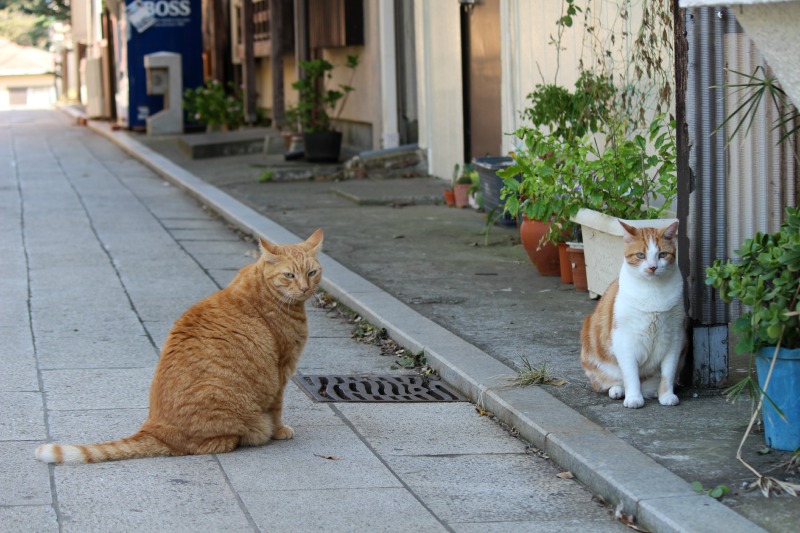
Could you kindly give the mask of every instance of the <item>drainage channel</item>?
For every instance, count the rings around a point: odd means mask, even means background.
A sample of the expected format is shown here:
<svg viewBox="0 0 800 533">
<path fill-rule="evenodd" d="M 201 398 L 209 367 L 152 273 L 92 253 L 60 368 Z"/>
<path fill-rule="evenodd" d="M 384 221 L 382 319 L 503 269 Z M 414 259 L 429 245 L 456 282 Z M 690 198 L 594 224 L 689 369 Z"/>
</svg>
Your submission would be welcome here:
<svg viewBox="0 0 800 533">
<path fill-rule="evenodd" d="M 436 377 L 413 375 L 393 375 L 387 376 L 365 375 L 303 375 L 299 374 L 293 377 L 293 381 L 313 400 L 319 402 L 380 402 L 385 403 L 398 402 L 465 402 L 467 398 Z"/>
</svg>

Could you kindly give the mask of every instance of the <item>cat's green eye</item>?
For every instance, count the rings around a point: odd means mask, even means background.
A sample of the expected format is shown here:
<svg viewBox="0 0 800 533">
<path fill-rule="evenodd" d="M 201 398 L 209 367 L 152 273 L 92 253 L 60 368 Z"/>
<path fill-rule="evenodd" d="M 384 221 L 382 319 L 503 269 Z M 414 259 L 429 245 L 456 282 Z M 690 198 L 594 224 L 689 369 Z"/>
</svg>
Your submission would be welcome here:
<svg viewBox="0 0 800 533">
<path fill-rule="evenodd" d="M 660 252 L 659 254 L 659 258 L 662 259 L 666 258 L 670 255 L 669 254 L 668 252 Z"/>
<path fill-rule="evenodd" d="M 295 277 L 296 276 L 292 273 L 286 272 L 288 273 L 284 273 L 284 276 L 288 279 L 294 279 Z"/>
<path fill-rule="evenodd" d="M 317 270 L 313 270 L 308 272 L 308 277 L 313 277 L 317 274 Z"/>
<path fill-rule="evenodd" d="M 636 256 L 639 259 L 645 259 L 646 257 L 646 255 L 645 254 L 640 252 L 641 253 L 637 253 Z"/>
</svg>

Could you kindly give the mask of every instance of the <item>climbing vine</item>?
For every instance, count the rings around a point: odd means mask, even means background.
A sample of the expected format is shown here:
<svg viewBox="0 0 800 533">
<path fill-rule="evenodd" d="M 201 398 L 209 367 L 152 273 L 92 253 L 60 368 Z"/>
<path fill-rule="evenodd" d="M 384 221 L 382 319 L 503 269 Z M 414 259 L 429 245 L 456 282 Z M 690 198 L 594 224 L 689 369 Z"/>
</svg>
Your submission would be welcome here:
<svg viewBox="0 0 800 533">
<path fill-rule="evenodd" d="M 674 93 L 673 51 L 674 41 L 673 0 L 615 0 L 611 2 L 598 2 L 594 0 L 564 0 L 563 11 L 573 16 L 563 16 L 557 22 L 559 29 L 559 45 L 563 27 L 572 27 L 574 15 L 583 14 L 583 32 L 580 68 L 610 80 L 617 90 L 615 102 L 617 113 L 627 121 L 630 129 L 644 128 L 654 114 L 669 113 Z"/>
</svg>

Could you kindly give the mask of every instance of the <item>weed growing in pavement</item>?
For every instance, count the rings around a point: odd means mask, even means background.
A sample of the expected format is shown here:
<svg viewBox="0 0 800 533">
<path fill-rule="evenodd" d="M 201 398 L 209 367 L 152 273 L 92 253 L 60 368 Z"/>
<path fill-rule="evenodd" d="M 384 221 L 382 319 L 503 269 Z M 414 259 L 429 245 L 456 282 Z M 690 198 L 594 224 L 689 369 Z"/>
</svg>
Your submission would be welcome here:
<svg viewBox="0 0 800 533">
<path fill-rule="evenodd" d="M 701 493 L 705 493 L 710 496 L 720 501 L 724 495 L 728 493 L 731 490 L 725 485 L 720 484 L 713 488 L 705 488 L 702 483 L 698 481 L 694 481 L 691 485 L 692 489 L 696 492 Z"/>
<path fill-rule="evenodd" d="M 522 368 L 518 370 L 518 374 L 507 379 L 512 386 L 523 387 L 533 385 L 551 384 L 559 386 L 565 384 L 565 380 L 553 377 L 549 373 L 547 369 L 547 365 L 546 361 L 537 367 L 532 364 L 527 357 L 521 355 Z"/>
<path fill-rule="evenodd" d="M 260 176 L 258 180 L 259 183 L 265 183 L 269 182 L 273 180 L 273 172 L 270 170 L 265 170 Z"/>
</svg>

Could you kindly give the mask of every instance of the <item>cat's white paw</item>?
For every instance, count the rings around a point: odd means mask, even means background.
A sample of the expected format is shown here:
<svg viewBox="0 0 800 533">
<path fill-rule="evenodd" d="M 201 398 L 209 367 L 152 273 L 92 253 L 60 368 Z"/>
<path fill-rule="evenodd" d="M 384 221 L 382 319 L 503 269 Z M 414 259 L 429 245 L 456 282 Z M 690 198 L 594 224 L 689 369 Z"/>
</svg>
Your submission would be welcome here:
<svg viewBox="0 0 800 533">
<path fill-rule="evenodd" d="M 609 398 L 616 400 L 622 399 L 624 396 L 624 387 L 616 385 L 611 387 L 608 392 Z"/>
<path fill-rule="evenodd" d="M 294 430 L 289 426 L 284 425 L 273 433 L 273 440 L 286 440 L 294 438 Z"/>
<path fill-rule="evenodd" d="M 624 407 L 629 408 L 637 409 L 643 407 L 645 402 L 643 398 L 640 393 L 640 395 L 628 397 L 626 396 L 623 403 Z"/>
<path fill-rule="evenodd" d="M 659 401 L 661 405 L 668 406 L 678 405 L 680 402 L 678 396 L 673 393 L 666 393 L 668 394 L 663 394 L 659 397 Z"/>
</svg>

